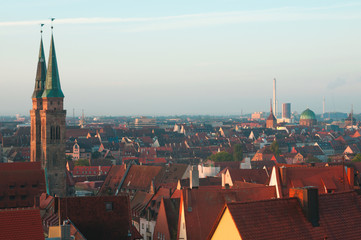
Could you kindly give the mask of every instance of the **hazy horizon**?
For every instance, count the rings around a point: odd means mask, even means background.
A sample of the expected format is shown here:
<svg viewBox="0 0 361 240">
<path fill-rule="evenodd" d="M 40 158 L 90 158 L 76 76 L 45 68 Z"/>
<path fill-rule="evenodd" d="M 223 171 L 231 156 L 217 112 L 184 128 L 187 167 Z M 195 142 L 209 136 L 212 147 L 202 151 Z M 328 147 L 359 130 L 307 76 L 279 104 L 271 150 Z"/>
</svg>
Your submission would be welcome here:
<svg viewBox="0 0 361 240">
<path fill-rule="evenodd" d="M 71 116 L 74 108 L 79 116 L 82 108 L 89 115 L 127 116 L 142 115 L 156 116 L 195 115 L 238 115 L 260 111 L 269 112 L 269 101 L 272 96 L 272 79 L 277 78 L 277 89 L 278 111 L 281 111 L 282 103 L 288 102 L 292 105 L 291 110 L 300 113 L 308 107 L 318 114 L 322 113 L 322 99 L 326 97 L 326 112 L 350 112 L 352 103 L 356 114 L 361 112 L 361 107 L 358 103 L 361 84 L 361 50 L 360 46 L 361 3 L 350 1 L 339 2 L 335 1 L 320 2 L 308 1 L 293 2 L 283 1 L 248 3 L 232 0 L 220 1 L 184 1 L 177 3 L 157 0 L 153 2 L 141 1 L 134 2 L 116 1 L 101 2 L 80 0 L 52 1 L 38 0 L 30 2 L 24 0 L 15 2 L 5 0 L 0 11 L 0 38 L 1 48 L 0 62 L 2 69 L 0 73 L 0 115 L 28 115 L 31 108 L 31 96 L 34 86 L 40 38 L 40 23 L 45 23 L 43 37 L 47 62 L 50 39 L 50 17 L 54 17 L 54 36 L 61 84 L 65 97 L 65 108 Z"/>
</svg>

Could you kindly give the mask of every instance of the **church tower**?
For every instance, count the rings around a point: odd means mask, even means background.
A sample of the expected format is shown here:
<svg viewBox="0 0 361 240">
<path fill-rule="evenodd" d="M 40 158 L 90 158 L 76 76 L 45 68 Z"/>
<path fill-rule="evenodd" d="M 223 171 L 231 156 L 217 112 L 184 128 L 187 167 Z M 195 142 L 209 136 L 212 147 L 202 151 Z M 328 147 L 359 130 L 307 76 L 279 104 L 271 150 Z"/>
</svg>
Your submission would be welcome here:
<svg viewBox="0 0 361 240">
<path fill-rule="evenodd" d="M 266 128 L 269 128 L 276 129 L 277 125 L 277 120 L 274 115 L 273 112 L 272 108 L 272 104 L 269 105 L 271 105 L 270 108 L 270 114 L 266 120 Z"/>
<path fill-rule="evenodd" d="M 32 99 L 33 99 L 33 108 L 31 112 L 31 161 L 41 161 L 42 168 L 45 169 L 48 192 L 51 195 L 56 195 L 62 197 L 66 196 L 66 171 L 65 148 L 65 136 L 66 112 L 63 108 L 64 95 L 61 89 L 56 56 L 53 33 L 52 32 L 47 72 L 46 69 L 42 41 L 41 42 L 38 67 L 36 80 L 36 84 Z"/>
<path fill-rule="evenodd" d="M 41 161 L 41 127 L 40 114 L 40 110 L 42 110 L 42 96 L 44 88 L 46 76 L 46 65 L 44 52 L 43 45 L 42 37 L 41 37 L 39 53 L 38 60 L 34 91 L 32 96 L 32 100 L 33 106 L 30 112 L 31 120 L 31 152 L 30 159 L 32 162 L 37 161 Z"/>
</svg>

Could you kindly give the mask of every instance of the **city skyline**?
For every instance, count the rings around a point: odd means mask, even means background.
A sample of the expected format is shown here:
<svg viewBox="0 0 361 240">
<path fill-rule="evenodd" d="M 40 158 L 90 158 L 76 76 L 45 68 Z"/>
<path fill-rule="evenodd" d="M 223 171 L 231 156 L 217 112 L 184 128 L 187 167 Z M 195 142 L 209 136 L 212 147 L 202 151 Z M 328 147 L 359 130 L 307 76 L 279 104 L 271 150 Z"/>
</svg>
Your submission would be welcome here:
<svg viewBox="0 0 361 240">
<path fill-rule="evenodd" d="M 47 63 L 50 39 L 50 28 L 49 11 L 55 17 L 54 32 L 62 87 L 66 93 L 65 107 L 68 111 L 85 109 L 87 115 L 237 115 L 259 111 L 268 111 L 273 78 L 277 78 L 277 105 L 280 110 L 282 103 L 291 102 L 292 110 L 300 113 L 308 107 L 318 114 L 322 113 L 322 102 L 325 95 L 326 112 L 342 111 L 349 112 L 353 103 L 355 114 L 361 110 L 357 103 L 358 89 L 361 85 L 361 74 L 359 68 L 361 52 L 357 47 L 361 34 L 355 30 L 361 21 L 361 4 L 350 2 L 339 4 L 330 1 L 325 5 L 307 2 L 302 5 L 278 2 L 271 6 L 265 2 L 256 6 L 227 1 L 228 5 L 214 2 L 207 5 L 186 3 L 184 8 L 175 10 L 167 4 L 157 11 L 152 10 L 156 7 L 145 4 L 139 12 L 135 5 L 123 3 L 114 6 L 125 6 L 130 11 L 122 10 L 118 13 L 93 2 L 90 9 L 77 14 L 84 1 L 74 3 L 74 9 L 64 14 L 63 4 L 57 1 L 44 5 L 45 14 L 24 14 L 26 7 L 36 8 L 45 1 L 37 1 L 31 5 L 22 0 L 17 14 L 11 14 L 15 6 L 9 2 L 4 6 L 0 23 L 1 46 L 6 46 L 0 57 L 0 64 L 5 68 L 0 73 L 1 94 L 0 101 L 4 103 L 0 115 L 28 114 L 31 107 L 31 97 L 27 90 L 34 85 L 37 55 L 40 36 L 40 23 L 45 23 L 43 38 Z M 20 96 L 6 102 L 14 93 Z M 145 7 L 152 7 L 150 12 L 145 11 Z M 97 6 L 103 11 L 95 12 Z"/>
</svg>

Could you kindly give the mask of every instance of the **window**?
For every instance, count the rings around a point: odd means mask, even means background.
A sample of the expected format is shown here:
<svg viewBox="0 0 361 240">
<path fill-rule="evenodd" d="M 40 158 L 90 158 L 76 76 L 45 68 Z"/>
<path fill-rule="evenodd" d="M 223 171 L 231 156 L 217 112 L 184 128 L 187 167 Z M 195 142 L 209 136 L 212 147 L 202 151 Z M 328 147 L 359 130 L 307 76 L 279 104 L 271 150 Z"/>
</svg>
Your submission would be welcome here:
<svg viewBox="0 0 361 240">
<path fill-rule="evenodd" d="M 26 195 L 21 195 L 21 200 L 24 200 L 28 197 Z"/>
<path fill-rule="evenodd" d="M 59 140 L 60 138 L 60 126 L 56 126 L 56 139 Z"/>
<path fill-rule="evenodd" d="M 10 184 L 9 189 L 14 189 L 15 187 L 15 185 L 11 185 Z"/>
<path fill-rule="evenodd" d="M 20 188 L 25 188 L 25 184 L 21 184 L 23 185 L 20 185 Z"/>
<path fill-rule="evenodd" d="M 105 206 L 106 211 L 112 211 L 113 209 L 113 203 L 111 202 L 107 202 L 106 201 Z"/>
<path fill-rule="evenodd" d="M 144 223 L 142 223 L 142 229 L 144 229 Z"/>
<path fill-rule="evenodd" d="M 15 196 L 9 196 L 9 200 L 15 200 Z"/>
</svg>

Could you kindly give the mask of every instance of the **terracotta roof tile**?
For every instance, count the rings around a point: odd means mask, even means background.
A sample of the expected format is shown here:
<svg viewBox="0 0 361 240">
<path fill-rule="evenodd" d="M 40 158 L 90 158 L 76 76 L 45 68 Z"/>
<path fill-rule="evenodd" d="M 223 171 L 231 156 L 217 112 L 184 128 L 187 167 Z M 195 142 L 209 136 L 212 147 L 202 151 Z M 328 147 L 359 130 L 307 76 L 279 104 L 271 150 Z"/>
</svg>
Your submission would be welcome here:
<svg viewBox="0 0 361 240">
<path fill-rule="evenodd" d="M 40 209 L 15 209 L 11 210 L 0 210 L 0 240 L 16 240 L 23 239 L 40 240 L 44 240 L 44 235 L 42 227 L 42 223 L 40 215 Z"/>
</svg>

